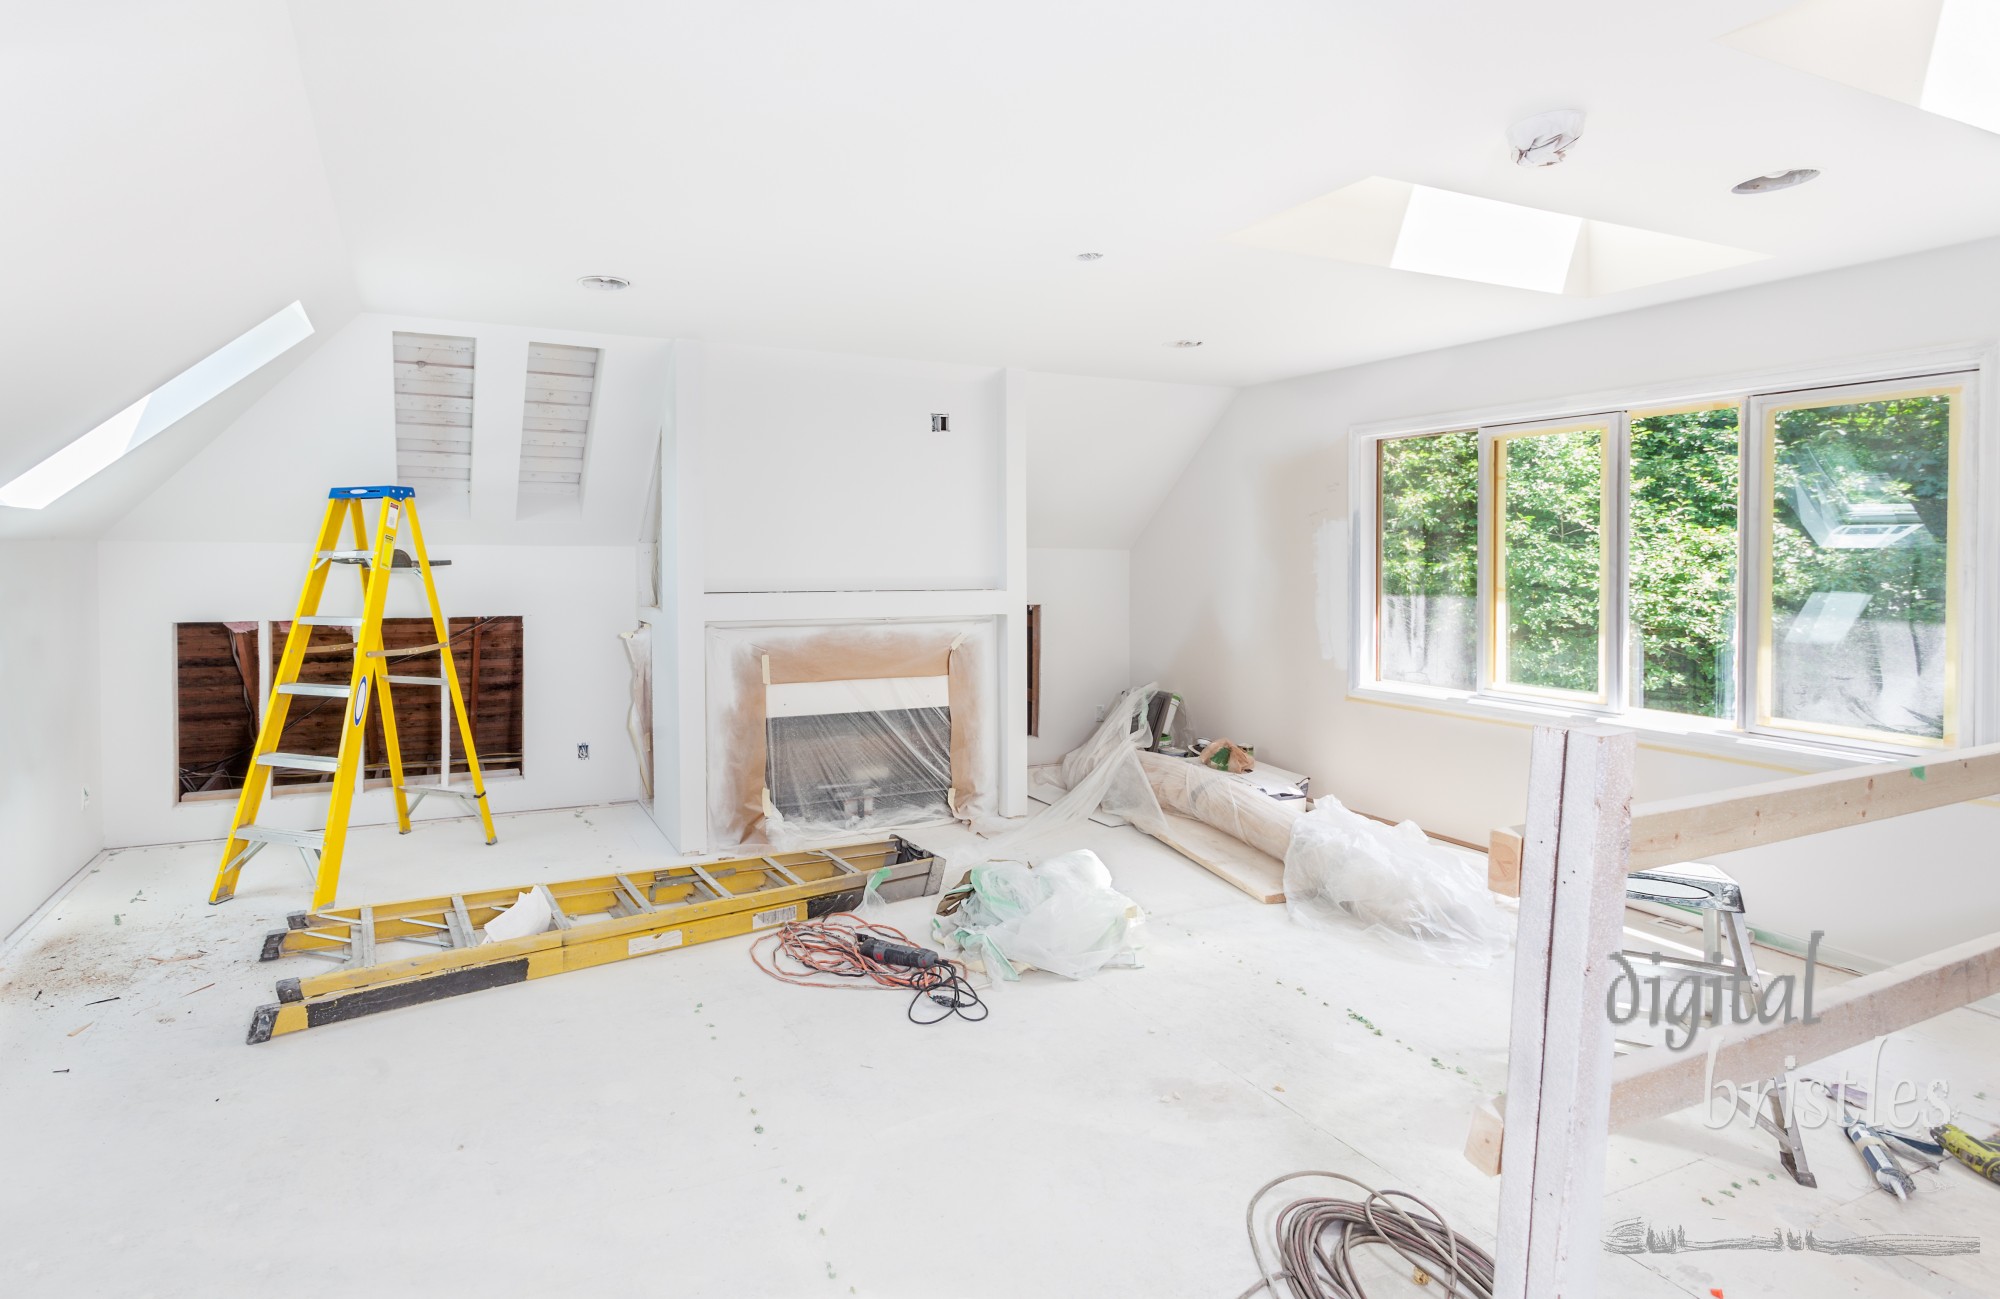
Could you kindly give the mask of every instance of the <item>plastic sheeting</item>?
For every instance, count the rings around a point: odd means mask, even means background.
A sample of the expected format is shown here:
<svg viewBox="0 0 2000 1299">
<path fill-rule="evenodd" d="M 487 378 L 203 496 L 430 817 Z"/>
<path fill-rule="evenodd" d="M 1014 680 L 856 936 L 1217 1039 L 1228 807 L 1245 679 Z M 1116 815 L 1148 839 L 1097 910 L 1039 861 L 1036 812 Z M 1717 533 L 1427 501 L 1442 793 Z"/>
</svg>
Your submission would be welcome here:
<svg viewBox="0 0 2000 1299">
<path fill-rule="evenodd" d="M 1152 753 L 1137 755 L 1159 804 L 1168 810 L 1197 819 L 1281 861 L 1285 858 L 1299 816 L 1295 805 L 1282 803 L 1245 780 L 1189 760 Z"/>
<path fill-rule="evenodd" d="M 1036 867 L 1009 861 L 977 866 L 970 871 L 971 892 L 952 915 L 933 920 L 933 938 L 982 964 L 988 973 L 1011 981 L 1025 969 L 1039 969 L 1077 980 L 1112 965 L 1138 966 L 1138 932 L 1144 920 L 1136 903 L 1113 888 L 1110 872 L 1091 850 L 1077 850 L 1049 858 Z"/>
<path fill-rule="evenodd" d="M 627 731 L 635 752 L 643 791 L 647 800 L 652 800 L 654 790 L 653 738 L 652 729 L 652 628 L 646 624 L 632 631 L 620 633 L 632 668 L 631 700 L 627 718 Z"/>
<path fill-rule="evenodd" d="M 805 699 L 767 687 L 764 831 L 773 846 L 799 844 L 860 830 L 888 830 L 951 819 L 952 709 L 935 701 L 945 696 L 944 677 L 808 683 Z"/>
<path fill-rule="evenodd" d="M 1284 883 L 1287 911 L 1295 922 L 1326 928 L 1362 929 L 1407 952 L 1449 965 L 1484 967 L 1509 949 L 1515 924 L 1488 890 L 1482 870 L 1467 857 L 1430 841 L 1412 821 L 1389 826 L 1352 813 L 1333 798 L 1321 797 L 1312 811 L 1296 820 L 1285 860 Z"/>
</svg>

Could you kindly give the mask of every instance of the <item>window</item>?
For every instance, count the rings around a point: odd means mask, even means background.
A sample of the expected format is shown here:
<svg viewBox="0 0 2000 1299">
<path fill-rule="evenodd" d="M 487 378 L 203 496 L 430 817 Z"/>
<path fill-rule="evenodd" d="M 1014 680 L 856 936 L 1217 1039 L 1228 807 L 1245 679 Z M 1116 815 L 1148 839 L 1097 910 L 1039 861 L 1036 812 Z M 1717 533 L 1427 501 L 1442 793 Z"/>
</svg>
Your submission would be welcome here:
<svg viewBox="0 0 2000 1299">
<path fill-rule="evenodd" d="M 294 302 L 0 487 L 0 505 L 28 509 L 42 509 L 254 372 L 314 333 L 301 303 Z"/>
<path fill-rule="evenodd" d="M 1377 671 L 1382 680 L 1471 690 L 1476 685 L 1477 635 L 1478 434 L 1467 431 L 1382 441 L 1379 445 L 1377 466 L 1382 516 L 1382 537 L 1378 565 L 1379 581 Z"/>
<path fill-rule="evenodd" d="M 242 787 L 269 691 L 264 687 L 283 652 L 291 623 L 281 621 L 177 624 L 177 799 L 234 794 Z M 450 619 L 454 658 L 483 773 L 522 774 L 523 635 L 520 616 Z M 405 778 L 437 777 L 448 753 L 454 775 L 468 771 L 445 690 L 395 679 L 437 678 L 441 669 L 437 651 L 395 658 L 392 673 L 392 695 Z M 327 697 L 297 696 L 287 717 L 282 750 L 333 755 L 338 751 L 342 711 Z M 343 627 L 314 627 L 299 675 L 300 683 L 346 685 L 353 666 L 353 632 Z M 436 643 L 429 618 L 385 618 L 382 635 L 387 649 L 412 648 Z M 363 738 L 364 779 L 382 784 L 389 778 L 379 711 L 371 710 Z M 332 778 L 319 772 L 274 772 L 273 789 L 326 786 Z"/>
<path fill-rule="evenodd" d="M 1375 532 L 1375 564 L 1362 607 L 1372 651 L 1357 685 L 1615 716 L 1684 732 L 1729 731 L 1864 748 L 1950 747 L 1962 742 L 1963 521 L 1971 490 L 1958 465 L 1976 374 L 1955 372 L 1912 379 L 1753 393 L 1560 420 L 1361 437 L 1359 448 L 1373 466 L 1373 494 L 1357 502 Z"/>
</svg>

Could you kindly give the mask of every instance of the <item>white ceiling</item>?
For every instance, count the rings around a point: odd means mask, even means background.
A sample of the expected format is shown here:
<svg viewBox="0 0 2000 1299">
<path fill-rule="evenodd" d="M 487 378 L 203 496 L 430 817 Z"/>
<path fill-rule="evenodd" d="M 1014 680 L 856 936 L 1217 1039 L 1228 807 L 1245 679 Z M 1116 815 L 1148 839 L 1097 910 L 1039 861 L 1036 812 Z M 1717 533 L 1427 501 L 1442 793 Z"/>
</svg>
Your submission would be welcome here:
<svg viewBox="0 0 2000 1299">
<path fill-rule="evenodd" d="M 12 192 L 0 209 L 0 356 L 0 476 L 10 477 L 281 306 L 301 299 L 325 336 L 360 309 L 657 337 L 686 336 L 1148 380 L 1237 385 L 1488 337 L 2000 233 L 2000 137 L 1762 59 L 1718 39 L 1784 8 L 1786 0 L 1679 0 L 1675 3 L 1316 0 L 1022 0 L 980 7 L 913 0 L 495 3 L 485 0 L 199 0 L 49 5 L 0 0 L 0 158 Z M 1623 293 L 1569 299 L 1227 243 L 1231 233 L 1372 174 L 1768 253 L 1760 263 Z M 1509 120 L 1558 105 L 1587 111 L 1586 138 L 1562 167 L 1534 172 L 1510 165 L 1500 135 Z M 193 454 L 206 411 L 77 492 L 76 520 Z M 1735 180 L 1796 165 L 1826 173 L 1804 189 L 1746 199 L 1727 193 Z M 637 287 L 621 295 L 587 294 L 572 282 L 587 272 L 630 275 Z M 311 350 L 312 342 L 225 401 L 240 405 Z"/>
<path fill-rule="evenodd" d="M 976 6 L 917 1 L 494 4 L 473 0 L 350 0 L 293 5 L 305 77 L 362 296 L 372 308 L 952 360 L 1124 377 L 1240 384 L 1434 347 L 2000 233 L 2000 137 L 1759 59 L 1716 39 L 1782 8 L 1787 0 L 1676 0 L 1672 3 L 1319 0 L 1059 0 Z M 1759 264 L 1583 302 L 1227 244 L 1228 234 L 1368 175 L 1382 175 L 1771 254 Z M 1585 139 L 1564 166 L 1537 172 L 1510 164 L 1501 133 L 1517 117 L 1559 105 L 1587 111 Z M 1742 198 L 1727 191 L 1743 178 L 1796 165 L 1822 168 L 1823 179 L 1796 192 Z M 615 299 L 587 296 L 571 280 L 601 271 L 631 276 L 638 287 Z M 1206 342 L 1192 354 L 1163 346 L 1182 336 Z"/>
</svg>

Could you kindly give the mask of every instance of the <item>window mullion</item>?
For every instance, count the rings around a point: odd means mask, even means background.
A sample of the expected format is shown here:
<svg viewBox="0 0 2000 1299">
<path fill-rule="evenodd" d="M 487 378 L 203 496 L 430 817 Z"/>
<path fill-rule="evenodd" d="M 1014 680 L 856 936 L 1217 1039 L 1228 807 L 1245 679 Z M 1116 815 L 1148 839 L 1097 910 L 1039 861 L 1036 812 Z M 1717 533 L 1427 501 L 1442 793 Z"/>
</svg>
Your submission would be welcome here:
<svg viewBox="0 0 2000 1299">
<path fill-rule="evenodd" d="M 1476 590 L 1477 655 L 1476 688 L 1480 696 L 1492 693 L 1495 676 L 1495 656 L 1498 644 L 1496 599 L 1497 595 L 1494 566 L 1496 555 L 1495 537 L 1500 516 L 1497 495 L 1499 464 L 1496 439 L 1491 429 L 1481 428 L 1478 433 L 1478 458 Z"/>
<path fill-rule="evenodd" d="M 1630 573 L 1631 512 L 1629 490 L 1630 464 L 1630 414 L 1620 411 L 1608 421 L 1603 490 L 1605 503 L 1604 581 L 1608 589 L 1601 597 L 1601 638 L 1606 711 L 1614 714 L 1626 711 L 1631 697 L 1628 678 L 1631 662 Z"/>
</svg>

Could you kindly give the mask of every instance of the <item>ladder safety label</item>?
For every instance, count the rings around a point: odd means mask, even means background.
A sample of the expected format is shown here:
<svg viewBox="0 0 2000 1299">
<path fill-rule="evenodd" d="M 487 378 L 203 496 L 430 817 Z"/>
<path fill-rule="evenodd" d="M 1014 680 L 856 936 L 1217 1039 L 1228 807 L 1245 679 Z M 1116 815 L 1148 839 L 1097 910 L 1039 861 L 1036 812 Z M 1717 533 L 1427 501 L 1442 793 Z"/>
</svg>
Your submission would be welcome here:
<svg viewBox="0 0 2000 1299">
<path fill-rule="evenodd" d="M 755 913 L 752 917 L 752 928 L 763 928 L 797 921 L 800 913 L 799 905 L 795 903 Z"/>
<path fill-rule="evenodd" d="M 683 946 L 685 939 L 684 931 L 676 929 L 659 933 L 632 937 L 628 942 L 628 956 L 634 956 L 656 951 Z"/>
</svg>

